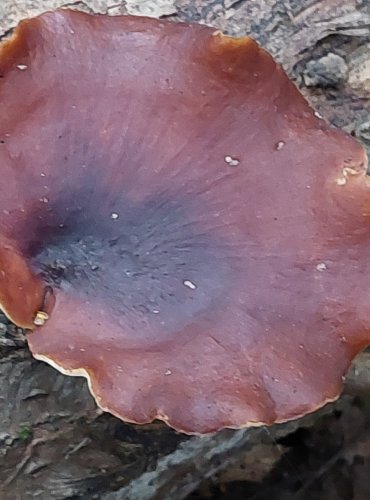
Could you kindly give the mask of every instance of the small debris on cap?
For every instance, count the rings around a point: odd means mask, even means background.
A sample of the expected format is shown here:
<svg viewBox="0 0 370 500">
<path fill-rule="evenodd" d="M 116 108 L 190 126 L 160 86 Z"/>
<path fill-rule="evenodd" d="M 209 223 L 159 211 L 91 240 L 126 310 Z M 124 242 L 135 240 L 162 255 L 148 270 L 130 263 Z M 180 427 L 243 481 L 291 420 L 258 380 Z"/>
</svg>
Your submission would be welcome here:
<svg viewBox="0 0 370 500">
<path fill-rule="evenodd" d="M 17 65 L 17 68 L 22 71 L 26 70 L 28 67 L 28 66 L 24 64 L 21 64 Z"/>
<path fill-rule="evenodd" d="M 49 319 L 49 315 L 46 312 L 42 311 L 37 311 L 33 323 L 37 326 L 43 326 L 48 319 Z"/>
<path fill-rule="evenodd" d="M 185 286 L 193 290 L 195 290 L 197 287 L 193 282 L 189 280 L 184 280 L 186 281 L 183 281 L 184 286 Z"/>
<path fill-rule="evenodd" d="M 344 167 L 342 170 L 342 172 L 345 177 L 357 175 L 361 173 L 361 171 L 355 169 L 350 167 Z"/>
<path fill-rule="evenodd" d="M 316 267 L 317 270 L 321 272 L 327 269 L 327 265 L 323 262 L 319 263 Z"/>
<path fill-rule="evenodd" d="M 237 158 L 233 158 L 232 156 L 228 155 L 224 157 L 224 159 L 226 163 L 230 166 L 238 166 L 240 162 Z"/>
<path fill-rule="evenodd" d="M 344 186 L 347 182 L 346 178 L 344 177 L 340 177 L 342 178 L 338 178 L 336 181 L 337 185 L 340 186 Z"/>
</svg>

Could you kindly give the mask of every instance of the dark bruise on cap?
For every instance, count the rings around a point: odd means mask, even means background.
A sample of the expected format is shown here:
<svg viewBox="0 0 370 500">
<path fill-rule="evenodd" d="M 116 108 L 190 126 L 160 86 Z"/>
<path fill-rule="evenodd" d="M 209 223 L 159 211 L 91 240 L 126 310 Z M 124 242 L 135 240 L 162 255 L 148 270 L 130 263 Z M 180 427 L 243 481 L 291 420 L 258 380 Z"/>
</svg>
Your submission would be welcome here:
<svg viewBox="0 0 370 500">
<path fill-rule="evenodd" d="M 234 39 L 204 26 L 171 23 L 146 18 L 93 16 L 62 10 L 22 22 L 11 39 L 0 46 L 0 304 L 14 322 L 30 329 L 27 340 L 34 355 L 68 374 L 86 376 L 98 405 L 127 422 L 146 423 L 157 417 L 183 433 L 205 433 L 223 428 L 270 424 L 299 417 L 338 397 L 344 375 L 353 357 L 370 342 L 370 320 L 368 267 L 370 256 L 370 195 L 364 150 L 351 138 L 327 125 L 310 107 L 274 60 L 250 38 Z"/>
</svg>

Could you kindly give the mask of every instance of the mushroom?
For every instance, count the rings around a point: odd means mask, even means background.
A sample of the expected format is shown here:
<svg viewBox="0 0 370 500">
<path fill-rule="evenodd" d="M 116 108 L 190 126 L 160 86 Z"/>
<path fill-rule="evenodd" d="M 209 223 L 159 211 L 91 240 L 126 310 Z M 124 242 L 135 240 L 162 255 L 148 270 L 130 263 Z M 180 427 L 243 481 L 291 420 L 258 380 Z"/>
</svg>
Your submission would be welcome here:
<svg viewBox="0 0 370 500">
<path fill-rule="evenodd" d="M 181 432 L 198 433 L 287 421 L 313 411 L 339 396 L 344 376 L 354 356 L 370 342 L 370 319 L 368 266 L 370 258 L 370 192 L 364 151 L 355 140 L 330 126 L 314 112 L 278 64 L 250 38 L 234 39 L 208 27 L 126 16 L 114 18 L 61 10 L 22 22 L 11 38 L 0 47 L 0 300 L 2 309 L 15 323 L 29 329 L 28 342 L 33 355 L 68 375 L 84 375 L 99 406 L 125 421 L 139 423 L 160 419 Z"/>
</svg>

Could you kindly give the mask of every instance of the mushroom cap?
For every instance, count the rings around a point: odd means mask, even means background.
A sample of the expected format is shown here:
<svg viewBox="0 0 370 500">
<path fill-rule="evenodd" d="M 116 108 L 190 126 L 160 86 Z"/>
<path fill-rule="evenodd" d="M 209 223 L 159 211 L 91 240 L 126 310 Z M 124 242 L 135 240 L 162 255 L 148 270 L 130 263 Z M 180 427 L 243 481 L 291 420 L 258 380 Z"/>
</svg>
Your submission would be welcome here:
<svg viewBox="0 0 370 500">
<path fill-rule="evenodd" d="M 16 324 L 32 329 L 27 338 L 34 356 L 71 375 L 84 375 L 99 406 L 126 421 L 144 424 L 156 418 L 185 433 L 205 433 L 223 428 L 270 424 L 299 417 L 338 397 L 349 362 L 370 340 L 367 268 L 370 256 L 370 195 L 364 150 L 350 137 L 326 124 L 310 107 L 276 62 L 250 38 L 234 39 L 207 27 L 132 17 L 106 17 L 61 10 L 22 22 L 11 38 L 0 47 L 0 304 Z"/>
</svg>

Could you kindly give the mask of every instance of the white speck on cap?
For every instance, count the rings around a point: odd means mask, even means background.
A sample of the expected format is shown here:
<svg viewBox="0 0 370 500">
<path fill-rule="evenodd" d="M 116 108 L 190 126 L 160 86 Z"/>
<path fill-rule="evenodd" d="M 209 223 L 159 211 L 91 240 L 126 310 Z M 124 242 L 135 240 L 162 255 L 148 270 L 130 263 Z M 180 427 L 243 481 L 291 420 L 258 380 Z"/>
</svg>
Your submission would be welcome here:
<svg viewBox="0 0 370 500">
<path fill-rule="evenodd" d="M 224 158 L 225 162 L 230 166 L 238 166 L 240 162 L 237 158 L 233 158 L 232 156 L 228 155 L 227 154 Z"/>
<path fill-rule="evenodd" d="M 119 218 L 119 214 L 114 212 L 111 214 L 111 219 L 116 220 Z"/>
<path fill-rule="evenodd" d="M 24 64 L 21 64 L 17 65 L 17 68 L 22 71 L 26 70 L 28 67 L 28 66 Z"/>
<path fill-rule="evenodd" d="M 362 172 L 350 167 L 344 167 L 342 170 L 342 172 L 345 177 L 358 175 Z"/>
<path fill-rule="evenodd" d="M 184 286 L 185 286 L 193 290 L 195 290 L 197 288 L 195 284 L 192 281 L 188 280 L 184 280 L 183 282 Z"/>
<path fill-rule="evenodd" d="M 35 326 L 43 326 L 48 319 L 49 319 L 49 315 L 46 312 L 42 311 L 37 311 L 36 315 L 33 322 Z"/>
<path fill-rule="evenodd" d="M 323 262 L 319 263 L 316 267 L 317 270 L 321 272 L 327 269 L 327 265 Z"/>
</svg>

